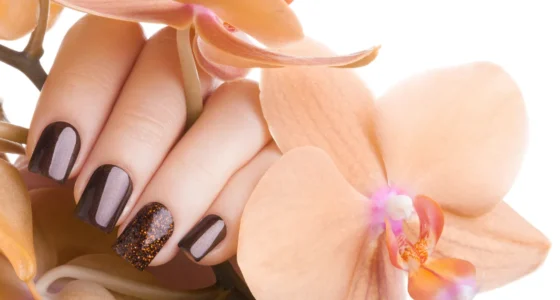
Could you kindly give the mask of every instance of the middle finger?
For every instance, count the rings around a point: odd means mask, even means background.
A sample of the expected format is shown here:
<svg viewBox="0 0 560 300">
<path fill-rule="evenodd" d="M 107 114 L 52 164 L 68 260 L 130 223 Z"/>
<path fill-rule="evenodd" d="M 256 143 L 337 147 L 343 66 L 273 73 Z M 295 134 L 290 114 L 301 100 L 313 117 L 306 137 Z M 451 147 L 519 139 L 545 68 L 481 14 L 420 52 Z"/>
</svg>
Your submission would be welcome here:
<svg viewBox="0 0 560 300">
<path fill-rule="evenodd" d="M 152 37 L 145 45 L 122 91 L 110 117 L 76 181 L 75 192 L 76 199 L 80 199 L 76 211 L 78 217 L 106 232 L 112 231 L 121 215 L 132 206 L 171 148 L 183 131 L 186 123 L 186 106 L 176 45 L 175 29 L 165 28 Z"/>
</svg>

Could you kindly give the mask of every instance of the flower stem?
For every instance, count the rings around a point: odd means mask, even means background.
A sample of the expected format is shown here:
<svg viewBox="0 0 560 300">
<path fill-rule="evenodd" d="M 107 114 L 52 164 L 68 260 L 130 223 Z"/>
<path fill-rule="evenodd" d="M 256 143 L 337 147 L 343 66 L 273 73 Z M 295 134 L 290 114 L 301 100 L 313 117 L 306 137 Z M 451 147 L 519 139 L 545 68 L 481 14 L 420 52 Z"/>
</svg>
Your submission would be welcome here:
<svg viewBox="0 0 560 300">
<path fill-rule="evenodd" d="M 181 66 L 187 111 L 187 124 L 186 126 L 187 130 L 194 124 L 202 112 L 203 106 L 203 97 L 200 85 L 200 81 L 195 60 L 192 51 L 191 27 L 190 26 L 182 30 L 177 30 L 177 37 L 176 39 Z"/>
<path fill-rule="evenodd" d="M 47 296 L 49 288 L 56 280 L 63 278 L 68 278 L 93 282 L 98 284 L 109 290 L 128 296 L 143 299 L 174 300 L 207 300 L 214 299 L 220 294 L 220 290 L 214 287 L 192 291 L 174 291 L 163 288 L 159 286 L 148 284 L 101 270 L 92 269 L 85 267 L 69 265 L 63 265 L 50 270 L 44 274 L 37 282 L 37 289 Z"/>
<path fill-rule="evenodd" d="M 42 46 L 47 26 L 49 11 L 49 0 L 38 0 L 40 13 L 38 18 L 37 25 L 30 38 L 27 45 L 23 51 L 19 52 L 11 49 L 4 46 L 0 45 L 0 61 L 1 61 L 19 70 L 27 76 L 40 91 L 47 77 L 47 75 L 40 63 L 40 59 L 42 56 L 44 51 Z"/>
</svg>

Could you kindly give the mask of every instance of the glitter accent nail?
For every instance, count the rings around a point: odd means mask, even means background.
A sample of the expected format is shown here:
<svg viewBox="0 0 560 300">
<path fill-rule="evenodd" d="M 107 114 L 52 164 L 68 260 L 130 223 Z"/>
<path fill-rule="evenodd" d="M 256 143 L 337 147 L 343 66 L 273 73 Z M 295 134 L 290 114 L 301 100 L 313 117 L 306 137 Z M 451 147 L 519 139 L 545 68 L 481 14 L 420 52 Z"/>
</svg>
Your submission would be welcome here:
<svg viewBox="0 0 560 300">
<path fill-rule="evenodd" d="M 126 228 L 122 234 L 118 237 L 117 241 L 113 246 L 113 250 L 119 255 L 139 270 L 144 270 L 151 262 L 159 252 L 168 240 L 172 234 L 174 229 L 174 224 L 172 216 L 165 206 L 159 203 L 150 203 L 142 208 L 137 214 L 132 222 Z"/>
</svg>

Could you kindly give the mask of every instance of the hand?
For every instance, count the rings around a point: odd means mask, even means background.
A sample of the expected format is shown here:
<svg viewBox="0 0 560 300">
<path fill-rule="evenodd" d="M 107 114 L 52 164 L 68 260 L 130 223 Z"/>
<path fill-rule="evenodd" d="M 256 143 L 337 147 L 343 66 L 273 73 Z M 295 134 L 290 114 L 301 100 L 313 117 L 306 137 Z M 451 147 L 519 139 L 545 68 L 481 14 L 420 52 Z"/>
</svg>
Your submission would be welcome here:
<svg viewBox="0 0 560 300">
<path fill-rule="evenodd" d="M 60 182 L 75 178 L 74 194 L 78 202 L 76 213 L 79 218 L 107 232 L 122 224 L 120 234 L 114 248 L 118 254 L 141 270 L 148 265 L 160 265 L 172 259 L 180 246 L 190 258 L 203 264 L 217 264 L 235 255 L 241 213 L 248 197 L 259 179 L 280 154 L 270 136 L 260 108 L 258 84 L 250 81 L 238 81 L 223 84 L 210 94 L 201 117 L 185 134 L 186 107 L 174 29 L 166 28 L 146 41 L 138 24 L 86 16 L 68 32 L 42 92 L 31 126 L 28 139 L 29 169 Z M 203 89 L 210 89 L 209 78 L 201 76 Z"/>
</svg>

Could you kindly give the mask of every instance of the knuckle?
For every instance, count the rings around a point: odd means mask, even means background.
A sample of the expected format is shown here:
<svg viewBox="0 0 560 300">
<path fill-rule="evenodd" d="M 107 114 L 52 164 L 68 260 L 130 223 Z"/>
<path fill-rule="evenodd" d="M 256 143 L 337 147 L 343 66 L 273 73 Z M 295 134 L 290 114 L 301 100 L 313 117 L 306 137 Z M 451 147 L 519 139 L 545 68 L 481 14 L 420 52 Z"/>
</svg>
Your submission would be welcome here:
<svg viewBox="0 0 560 300">
<path fill-rule="evenodd" d="M 256 82 L 249 80 L 238 80 L 231 82 L 226 82 L 219 87 L 209 99 L 208 104 L 213 105 L 223 105 L 227 106 L 229 110 L 236 111 L 245 111 L 249 107 L 260 106 L 259 93 L 259 88 Z"/>
<path fill-rule="evenodd" d="M 164 105 L 154 103 L 152 104 L 140 104 L 135 106 L 131 109 L 126 110 L 122 115 L 120 119 L 121 126 L 123 127 L 122 131 L 127 133 L 125 137 L 141 143 L 146 146 L 153 147 L 160 147 L 161 143 L 170 144 L 180 132 L 183 127 L 181 124 L 185 122 L 180 120 L 180 113 Z"/>
<path fill-rule="evenodd" d="M 91 66 L 84 66 L 76 65 L 71 69 L 66 69 L 61 71 L 58 75 L 58 83 L 65 85 L 64 89 L 69 91 L 70 94 L 74 91 L 89 94 L 96 94 L 100 92 L 105 93 L 112 91 L 114 84 L 107 72 L 102 71 L 100 70 L 106 68 L 101 65 L 95 66 L 92 70 Z M 84 70 L 88 69 L 88 71 Z"/>
</svg>

